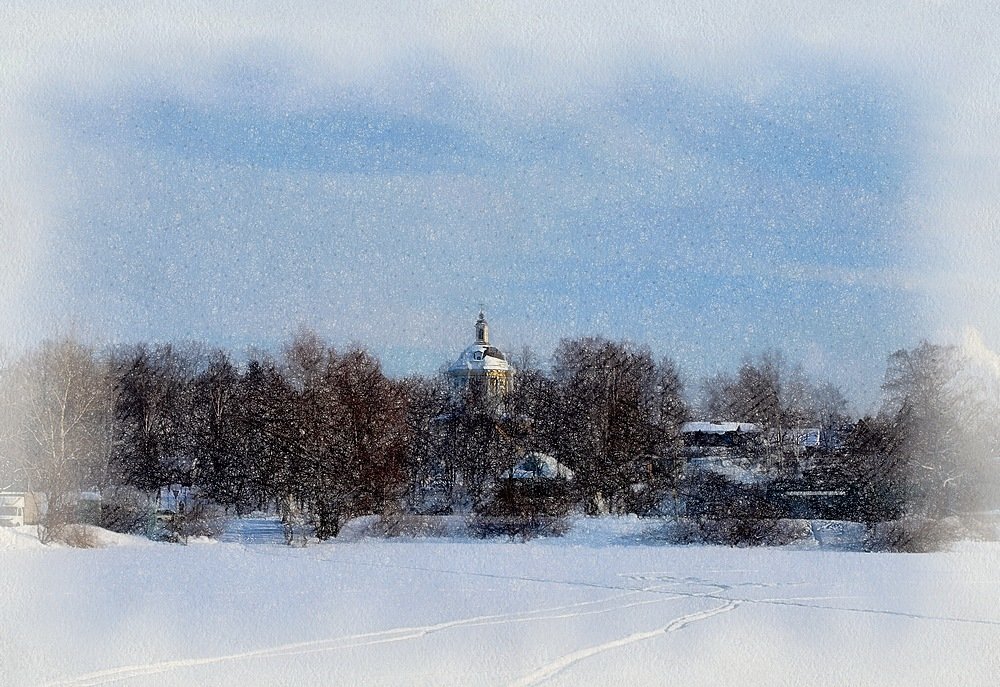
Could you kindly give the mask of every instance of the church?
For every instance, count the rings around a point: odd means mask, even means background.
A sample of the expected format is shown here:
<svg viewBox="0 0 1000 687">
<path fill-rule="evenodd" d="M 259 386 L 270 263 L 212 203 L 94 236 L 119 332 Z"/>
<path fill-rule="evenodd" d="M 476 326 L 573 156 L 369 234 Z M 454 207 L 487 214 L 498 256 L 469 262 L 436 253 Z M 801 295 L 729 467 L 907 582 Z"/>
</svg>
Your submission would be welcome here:
<svg viewBox="0 0 1000 687">
<path fill-rule="evenodd" d="M 468 391 L 475 395 L 493 398 L 501 396 L 510 391 L 515 370 L 501 350 L 490 344 L 489 337 L 489 327 L 484 314 L 481 310 L 475 325 L 475 341 L 462 352 L 456 361 L 449 366 L 447 375 L 454 389 L 460 392 Z"/>
</svg>

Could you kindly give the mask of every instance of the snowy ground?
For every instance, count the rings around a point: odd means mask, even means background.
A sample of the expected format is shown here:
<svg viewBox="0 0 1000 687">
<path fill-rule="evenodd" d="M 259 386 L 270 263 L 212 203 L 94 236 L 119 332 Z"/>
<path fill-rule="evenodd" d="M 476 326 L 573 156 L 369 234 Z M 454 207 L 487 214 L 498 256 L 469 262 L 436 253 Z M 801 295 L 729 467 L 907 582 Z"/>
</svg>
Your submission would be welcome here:
<svg viewBox="0 0 1000 687">
<path fill-rule="evenodd" d="M 269 521 L 238 522 L 220 543 L 193 543 L 186 547 L 115 538 L 113 547 L 91 550 L 31 546 L 29 533 L 0 533 L 0 684 L 7 685 L 555 685 L 749 685 L 905 684 L 910 685 L 994 685 L 1000 672 L 1000 544 L 962 544 L 951 552 L 927 555 L 871 554 L 821 550 L 672 547 L 622 542 L 646 526 L 634 520 L 580 521 L 567 538 L 517 543 L 463 539 L 362 539 L 292 549 L 282 545 L 280 531 Z"/>
</svg>

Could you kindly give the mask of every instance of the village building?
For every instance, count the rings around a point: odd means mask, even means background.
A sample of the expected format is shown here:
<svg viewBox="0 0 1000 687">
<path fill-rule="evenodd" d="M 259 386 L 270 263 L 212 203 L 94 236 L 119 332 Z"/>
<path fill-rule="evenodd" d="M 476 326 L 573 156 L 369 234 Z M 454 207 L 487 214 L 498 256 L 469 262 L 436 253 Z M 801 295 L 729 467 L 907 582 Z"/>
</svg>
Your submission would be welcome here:
<svg viewBox="0 0 1000 687">
<path fill-rule="evenodd" d="M 763 434 L 762 429 L 754 423 L 740 422 L 717 422 L 696 421 L 683 423 L 681 430 L 687 471 L 696 472 L 712 472 L 738 484 L 755 484 L 767 479 L 767 475 L 761 472 L 762 466 L 751 456 L 762 440 Z"/>
<path fill-rule="evenodd" d="M 32 492 L 0 492 L 0 526 L 14 526 L 33 525 L 38 523 L 40 514 L 37 495 Z"/>
<path fill-rule="evenodd" d="M 573 480 L 575 476 L 574 471 L 554 458 L 553 456 L 539 452 L 527 452 L 513 468 L 509 477 L 520 480 L 549 480 L 554 479 Z"/>
<path fill-rule="evenodd" d="M 512 386 L 515 370 L 501 350 L 491 344 L 489 338 L 489 327 L 484 314 L 481 310 L 475 325 L 475 339 L 448 368 L 447 375 L 454 389 L 460 392 L 470 392 L 475 396 L 493 398 L 501 396 L 509 392 Z"/>
<path fill-rule="evenodd" d="M 702 447 L 738 447 L 760 438 L 763 434 L 761 428 L 757 424 L 742 422 L 713 422 L 695 421 L 682 424 L 681 432 L 685 446 Z"/>
</svg>

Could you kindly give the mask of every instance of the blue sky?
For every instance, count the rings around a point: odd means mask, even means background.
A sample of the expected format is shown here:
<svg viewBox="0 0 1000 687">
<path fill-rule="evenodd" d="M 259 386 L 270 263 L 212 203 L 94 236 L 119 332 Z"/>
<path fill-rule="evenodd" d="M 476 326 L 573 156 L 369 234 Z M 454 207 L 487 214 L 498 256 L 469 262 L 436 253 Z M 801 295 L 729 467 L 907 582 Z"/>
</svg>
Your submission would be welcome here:
<svg viewBox="0 0 1000 687">
<path fill-rule="evenodd" d="M 290 21 L 261 41 L 267 13 L 212 17 L 217 28 L 194 36 L 181 16 L 129 17 L 135 60 L 112 59 L 70 32 L 62 37 L 82 61 L 79 80 L 37 75 L 7 119 L 32 131 L 38 182 L 27 196 L 45 209 L 25 280 L 18 331 L 30 340 L 68 327 L 101 341 L 198 339 L 240 351 L 251 345 L 278 348 L 299 326 L 311 326 L 338 345 L 361 344 L 377 352 L 391 374 L 432 373 L 466 344 L 479 304 L 485 305 L 497 343 L 514 351 L 527 344 L 545 358 L 562 337 L 596 334 L 631 339 L 677 360 L 693 386 L 703 376 L 736 366 L 741 356 L 775 345 L 817 377 L 838 382 L 862 411 L 874 403 L 888 353 L 964 323 L 942 322 L 918 276 L 934 233 L 914 217 L 931 166 L 924 139 L 935 114 L 926 88 L 863 45 L 817 48 L 795 33 L 776 39 L 777 48 L 723 56 L 709 49 L 681 56 L 655 43 L 635 45 L 636 19 L 619 16 L 609 38 L 564 31 L 553 16 L 536 35 L 523 16 L 505 40 L 503 17 L 419 17 L 429 39 L 391 22 L 377 30 L 345 11 L 318 11 L 317 27 Z M 185 40 L 197 50 L 159 62 L 139 48 L 146 33 L 181 53 Z M 723 29 L 739 40 L 768 43 L 764 25 Z M 700 26 L 677 6 L 654 18 Z M 737 25 L 745 2 L 719 12 L 724 27 Z M 327 56 L 324 26 L 349 46 Z M 945 273 L 956 261 L 944 250 L 930 253 Z M 377 7 L 356 15 L 382 21 L 390 9 Z M 570 14 L 567 23 L 587 27 L 591 19 Z M 495 42 L 477 51 L 476 31 Z"/>
</svg>

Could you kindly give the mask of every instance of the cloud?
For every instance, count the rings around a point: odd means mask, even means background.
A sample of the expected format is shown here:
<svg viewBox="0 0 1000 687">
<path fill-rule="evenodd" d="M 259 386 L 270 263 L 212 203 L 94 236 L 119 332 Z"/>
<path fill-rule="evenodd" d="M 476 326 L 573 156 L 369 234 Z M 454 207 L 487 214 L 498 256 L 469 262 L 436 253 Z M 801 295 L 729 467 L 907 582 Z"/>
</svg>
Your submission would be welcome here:
<svg viewBox="0 0 1000 687">
<path fill-rule="evenodd" d="M 987 347 L 984 342 L 981 333 L 973 327 L 967 327 L 963 334 L 962 349 L 963 353 L 972 363 L 989 372 L 989 376 L 996 382 L 1000 382 L 1000 355 Z"/>
<path fill-rule="evenodd" d="M 441 313 L 463 308 L 467 290 L 535 312 L 524 333 L 538 332 L 559 309 L 580 326 L 603 322 L 633 337 L 648 334 L 605 312 L 624 297 L 652 298 L 686 274 L 815 283 L 917 295 L 929 302 L 927 330 L 978 326 L 988 346 L 1000 343 L 997 155 L 994 125 L 1000 107 L 998 15 L 990 5 L 716 2 L 710 12 L 685 2 L 606 6 L 576 3 L 401 6 L 375 3 L 294 5 L 279 13 L 262 3 L 176 3 L 163 5 L 8 3 L 0 11 L 0 91 L 0 173 L 11 181 L 0 193 L 6 251 L 0 286 L 13 295 L 0 312 L 5 331 L 43 332 L 49 310 L 86 311 L 88 300 L 124 299 L 103 312 L 111 321 L 136 306 L 112 284 L 139 285 L 154 277 L 175 288 L 151 293 L 141 321 L 153 324 L 184 316 L 172 296 L 186 289 L 213 294 L 219 309 L 254 297 L 254 274 L 283 289 L 286 300 L 256 323 L 264 329 L 286 312 L 315 313 L 320 285 L 338 285 L 325 313 L 380 330 L 420 297 L 402 286 L 437 273 L 443 298 L 419 307 Z M 367 238 L 327 266 L 322 262 L 349 220 Z M 363 276 L 377 264 L 390 274 L 377 313 L 358 304 L 379 294 L 365 287 Z M 102 251 L 113 263 L 97 280 L 82 258 Z M 294 229 L 304 225 L 328 227 L 316 251 Z M 210 325 L 210 308 L 182 326 L 191 332 Z M 272 247 L 239 244 L 247 232 L 260 238 L 271 231 Z M 494 268 L 480 275 L 468 265 L 475 256 L 491 258 Z M 586 283 L 605 283 L 611 300 L 599 300 Z M 877 342 L 897 346 L 905 337 L 894 331 Z M 374 186 L 350 177 L 372 172 L 380 179 Z M 640 289 L 622 283 L 626 274 L 639 274 Z M 242 262 L 227 263 L 224 249 L 234 247 Z M 511 277 L 511 255 L 527 267 Z M 160 234 L 129 235 L 137 226 Z M 515 298 L 525 286 L 536 298 Z M 166 266 L 155 263 L 165 245 Z M 552 302 L 535 302 L 547 289 Z"/>
<path fill-rule="evenodd" d="M 226 164 L 330 173 L 379 174 L 406 172 L 432 173 L 442 171 L 459 171 L 471 161 L 497 158 L 495 150 L 479 149 L 467 133 L 449 123 L 434 121 L 430 118 L 377 109 L 357 101 L 340 99 L 335 106 L 309 112 L 291 111 L 276 114 L 263 106 L 267 98 L 244 103 L 228 103 L 203 106 L 176 99 L 147 100 L 140 96 L 121 104 L 123 112 L 109 128 L 105 110 L 85 114 L 103 134 L 137 147 L 161 150 L 165 154 L 196 160 L 211 160 Z M 80 126 L 81 113 L 73 113 L 66 126 Z"/>
</svg>

